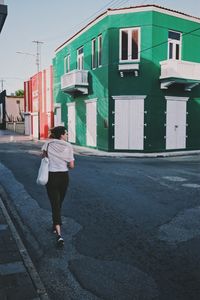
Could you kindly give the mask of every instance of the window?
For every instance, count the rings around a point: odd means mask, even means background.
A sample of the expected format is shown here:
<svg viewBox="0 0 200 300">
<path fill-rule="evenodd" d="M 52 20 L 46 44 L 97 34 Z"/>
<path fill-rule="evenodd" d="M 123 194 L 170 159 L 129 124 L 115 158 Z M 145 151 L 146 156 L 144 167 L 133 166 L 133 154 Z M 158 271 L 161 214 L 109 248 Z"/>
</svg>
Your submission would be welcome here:
<svg viewBox="0 0 200 300">
<path fill-rule="evenodd" d="M 67 55 L 64 59 L 64 73 L 68 73 L 70 70 L 70 55 Z"/>
<path fill-rule="evenodd" d="M 140 57 L 139 58 L 140 46 L 140 29 L 138 28 L 128 28 L 124 29 L 121 29 L 120 32 L 120 61 L 138 61 Z"/>
<path fill-rule="evenodd" d="M 84 69 L 83 62 L 84 55 L 83 51 L 83 47 L 82 47 L 78 49 L 77 52 L 77 66 L 78 70 L 83 70 Z"/>
<path fill-rule="evenodd" d="M 102 66 L 102 35 L 99 35 L 98 38 L 98 66 Z"/>
<path fill-rule="evenodd" d="M 173 31 L 169 31 L 168 34 L 168 59 L 172 59 L 179 60 L 181 59 L 181 33 Z"/>
<path fill-rule="evenodd" d="M 96 67 L 96 39 L 93 39 L 92 42 L 92 69 L 95 69 Z"/>
</svg>

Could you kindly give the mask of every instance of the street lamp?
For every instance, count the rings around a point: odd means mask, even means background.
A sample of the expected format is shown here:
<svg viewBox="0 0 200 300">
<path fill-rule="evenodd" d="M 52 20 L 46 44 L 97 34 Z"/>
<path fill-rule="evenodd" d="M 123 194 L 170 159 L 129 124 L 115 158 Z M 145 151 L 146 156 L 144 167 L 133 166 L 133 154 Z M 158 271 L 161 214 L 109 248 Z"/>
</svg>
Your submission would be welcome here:
<svg viewBox="0 0 200 300">
<path fill-rule="evenodd" d="M 18 51 L 15 53 L 20 54 L 33 56 L 35 57 L 36 55 L 31 53 Z"/>
</svg>

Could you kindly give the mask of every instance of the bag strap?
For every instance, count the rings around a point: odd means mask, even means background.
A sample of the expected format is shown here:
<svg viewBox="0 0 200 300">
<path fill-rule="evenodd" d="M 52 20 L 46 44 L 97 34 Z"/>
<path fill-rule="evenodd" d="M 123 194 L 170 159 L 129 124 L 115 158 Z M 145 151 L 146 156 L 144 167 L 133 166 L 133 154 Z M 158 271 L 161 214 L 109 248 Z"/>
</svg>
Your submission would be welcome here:
<svg viewBox="0 0 200 300">
<path fill-rule="evenodd" d="M 47 145 L 47 146 L 46 150 L 43 150 L 43 157 L 48 157 L 48 149 L 50 143 L 51 143 L 50 141 Z"/>
</svg>

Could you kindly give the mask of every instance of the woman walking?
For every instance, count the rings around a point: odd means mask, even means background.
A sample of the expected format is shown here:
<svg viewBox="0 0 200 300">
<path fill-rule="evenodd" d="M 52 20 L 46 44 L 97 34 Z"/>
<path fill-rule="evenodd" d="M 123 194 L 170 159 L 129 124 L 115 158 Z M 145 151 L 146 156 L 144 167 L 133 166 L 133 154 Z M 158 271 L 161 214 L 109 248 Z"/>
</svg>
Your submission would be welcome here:
<svg viewBox="0 0 200 300">
<path fill-rule="evenodd" d="M 49 177 L 48 182 L 46 185 L 47 192 L 51 205 L 52 210 L 53 230 L 57 235 L 57 242 L 59 246 L 62 246 L 64 243 L 61 233 L 61 227 L 62 223 L 61 218 L 61 212 L 62 204 L 68 188 L 69 180 L 68 170 L 74 168 L 74 161 L 73 150 L 71 144 L 67 142 L 67 129 L 63 126 L 59 126 L 52 128 L 50 136 L 51 140 L 45 143 L 42 148 L 43 156 L 48 156 L 49 160 Z"/>
</svg>

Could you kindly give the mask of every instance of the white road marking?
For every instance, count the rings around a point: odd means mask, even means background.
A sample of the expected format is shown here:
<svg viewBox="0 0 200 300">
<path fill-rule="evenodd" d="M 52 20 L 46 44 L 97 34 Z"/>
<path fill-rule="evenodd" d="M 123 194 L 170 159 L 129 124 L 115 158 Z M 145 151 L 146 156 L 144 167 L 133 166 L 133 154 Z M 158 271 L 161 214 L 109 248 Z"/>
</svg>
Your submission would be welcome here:
<svg viewBox="0 0 200 300">
<path fill-rule="evenodd" d="M 170 181 L 179 182 L 183 182 L 188 180 L 182 177 L 172 176 L 163 176 L 165 177 L 161 177 L 163 178 Z"/>
<path fill-rule="evenodd" d="M 200 185 L 199 184 L 187 183 L 186 184 L 182 184 L 182 186 L 192 188 L 200 188 Z"/>
</svg>

